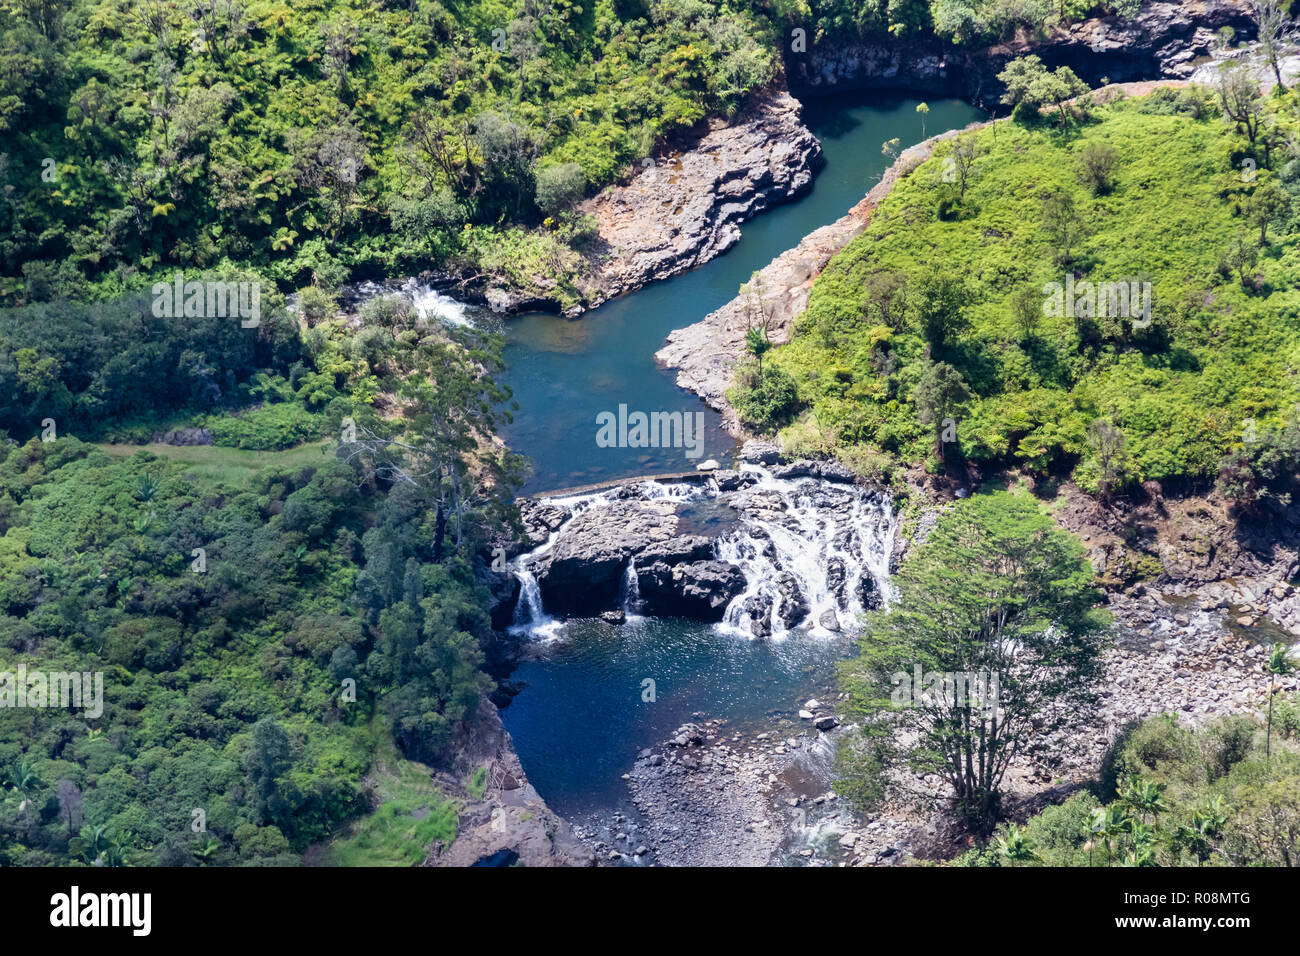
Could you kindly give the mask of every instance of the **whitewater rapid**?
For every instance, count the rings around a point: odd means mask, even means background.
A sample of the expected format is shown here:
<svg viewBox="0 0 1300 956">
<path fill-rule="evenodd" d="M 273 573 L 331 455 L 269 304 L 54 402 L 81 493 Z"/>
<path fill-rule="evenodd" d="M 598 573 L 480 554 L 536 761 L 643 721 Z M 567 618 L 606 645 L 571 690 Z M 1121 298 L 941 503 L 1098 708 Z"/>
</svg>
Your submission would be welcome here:
<svg viewBox="0 0 1300 956">
<path fill-rule="evenodd" d="M 740 568 L 746 588 L 729 602 L 716 629 L 745 637 L 770 636 L 780 639 L 796 631 L 823 636 L 852 629 L 861 615 L 888 601 L 890 560 L 899 523 L 890 497 L 877 490 L 813 477 L 776 477 L 771 470 L 745 462 L 738 469 L 752 484 L 723 492 L 714 479 L 704 483 L 644 481 L 634 487 L 641 500 L 674 499 L 685 503 L 719 499 L 736 514 L 735 528 L 713 539 L 713 557 Z M 536 571 L 576 517 L 626 497 L 625 485 L 593 493 L 542 499 L 543 503 L 571 509 L 571 514 L 540 546 L 515 558 L 508 567 L 521 584 L 511 631 L 537 641 L 562 638 L 565 626 L 545 611 Z M 627 560 L 620 591 L 622 610 L 629 621 L 642 614 L 635 554 Z"/>
</svg>

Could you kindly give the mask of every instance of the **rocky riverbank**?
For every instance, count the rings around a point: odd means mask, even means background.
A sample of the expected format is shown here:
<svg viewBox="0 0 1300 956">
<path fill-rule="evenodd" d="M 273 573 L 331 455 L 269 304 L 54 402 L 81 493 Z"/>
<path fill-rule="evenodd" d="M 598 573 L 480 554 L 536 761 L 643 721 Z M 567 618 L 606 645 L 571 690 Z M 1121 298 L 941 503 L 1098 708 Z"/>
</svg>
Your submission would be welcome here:
<svg viewBox="0 0 1300 956">
<path fill-rule="evenodd" d="M 610 187 L 578 206 L 578 213 L 594 217 L 598 234 L 577 284 L 584 303 L 570 314 L 588 309 L 651 282 L 692 270 L 731 248 L 741 237 L 739 225 L 762 211 L 796 198 L 809 189 L 823 160 L 820 142 L 801 124 L 801 104 L 786 92 L 775 92 L 761 96 L 733 122 L 713 121 L 706 134 L 688 147 L 643 163 L 627 183 Z"/>
<path fill-rule="evenodd" d="M 654 355 L 658 362 L 677 371 L 676 384 L 699 395 L 711 407 L 727 416 L 725 427 L 735 435 L 742 431 L 724 394 L 731 383 L 736 365 L 745 351 L 744 336 L 759 308 L 766 317 L 769 339 L 776 345 L 788 343 L 795 319 L 806 309 L 813 283 L 832 257 L 865 230 L 876 207 L 889 193 L 897 181 L 930 156 L 936 145 L 964 131 L 949 131 L 930 138 L 904 151 L 866 196 L 837 221 L 816 230 L 761 270 L 751 293 L 739 296 L 694 324 L 670 333 L 664 346 Z M 973 124 L 965 129 L 977 129 L 988 124 Z"/>
<path fill-rule="evenodd" d="M 764 210 L 799 197 L 811 187 L 815 174 L 824 161 L 820 141 L 801 123 L 801 104 L 786 91 L 770 90 L 755 95 L 747 107 L 731 120 L 714 117 L 693 135 L 632 167 L 625 182 L 609 186 L 577 206 L 575 212 L 595 222 L 595 237 L 587 244 L 571 278 L 578 299 L 562 309 L 571 318 L 644 285 L 694 269 L 730 249 L 741 237 L 739 225 Z M 434 284 L 459 284 L 460 295 L 486 305 L 497 313 L 510 313 L 532 308 L 560 308 L 540 282 L 520 289 L 496 277 L 478 277 L 468 285 L 456 275 L 431 275 Z"/>
<path fill-rule="evenodd" d="M 908 806 L 891 805 L 874 814 L 856 814 L 834 790 L 833 753 L 856 728 L 841 725 L 843 699 L 830 704 L 811 700 L 755 729 L 732 730 L 725 720 L 700 715 L 657 747 L 642 751 L 625 780 L 639 816 L 635 848 L 601 842 L 592 848 L 602 863 L 644 862 L 666 865 L 895 865 L 918 860 L 946 860 L 966 849 L 970 839 L 942 812 L 922 813 Z M 1116 644 L 1104 654 L 1104 675 L 1097 704 L 1079 713 L 1048 709 L 1041 717 L 1041 735 L 1007 772 L 1008 806 L 1021 818 L 1067 796 L 1097 775 L 1104 755 L 1126 727 L 1151 716 L 1169 712 L 1186 724 L 1199 725 L 1230 714 L 1260 714 L 1265 701 L 1267 647 L 1233 630 L 1230 616 L 1154 591 L 1112 596 L 1109 607 L 1116 619 Z M 1292 675 L 1279 681 L 1285 692 L 1300 691 L 1300 677 Z"/>
<path fill-rule="evenodd" d="M 745 354 L 744 335 L 760 309 L 765 317 L 771 342 L 778 345 L 788 343 L 796 320 L 807 308 L 813 284 L 831 259 L 865 230 L 874 211 L 898 182 L 928 158 L 939 143 L 1003 120 L 993 120 L 938 134 L 903 151 L 871 190 L 840 219 L 809 234 L 798 245 L 780 255 L 760 271 L 750 293 L 739 295 L 695 324 L 671 332 L 655 357 L 659 363 L 675 371 L 678 386 L 693 392 L 725 417 L 724 427 L 734 435 L 744 434 L 724 393 L 731 384 L 737 364 Z M 1087 94 L 1100 100 L 1121 95 L 1144 95 L 1159 86 L 1184 86 L 1185 80 L 1116 83 Z"/>
<path fill-rule="evenodd" d="M 1003 89 L 996 76 L 1012 58 L 1036 54 L 1050 67 L 1067 66 L 1091 86 L 1159 78 L 1188 78 L 1217 45 L 1221 28 L 1232 27 L 1238 43 L 1256 37 L 1255 19 L 1248 0 L 1169 0 L 1143 3 L 1137 15 L 1129 20 L 1116 17 L 1095 18 L 1035 32 L 1019 31 L 1014 39 L 977 50 L 962 51 L 938 41 L 876 41 L 816 44 L 804 54 L 786 52 L 786 67 L 791 90 L 800 97 L 852 90 L 902 90 L 916 94 L 957 96 L 995 108 Z"/>
<path fill-rule="evenodd" d="M 552 812 L 529 782 L 496 707 L 484 700 L 462 737 L 453 770 L 436 774 L 435 779 L 444 792 L 460 795 L 462 803 L 456 838 L 449 846 L 432 845 L 423 865 L 456 867 L 476 865 L 573 866 L 591 865 L 596 861 L 593 852 L 577 838 L 566 821 Z M 490 769 L 482 795 L 476 799 L 465 786 L 474 771 L 485 766 Z"/>
</svg>

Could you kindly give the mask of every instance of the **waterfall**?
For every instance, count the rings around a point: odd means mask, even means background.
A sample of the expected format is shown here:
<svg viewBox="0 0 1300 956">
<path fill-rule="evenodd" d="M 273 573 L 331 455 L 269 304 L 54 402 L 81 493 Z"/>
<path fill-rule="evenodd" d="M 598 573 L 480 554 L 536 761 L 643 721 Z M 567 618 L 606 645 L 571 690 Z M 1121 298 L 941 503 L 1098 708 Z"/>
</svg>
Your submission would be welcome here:
<svg viewBox="0 0 1300 956">
<path fill-rule="evenodd" d="M 525 633 L 534 638 L 551 638 L 557 636 L 559 630 L 562 625 L 545 613 L 539 586 L 535 574 L 521 565 L 513 569 L 514 575 L 520 583 L 520 594 L 514 610 L 511 632 L 516 634 Z"/>
<path fill-rule="evenodd" d="M 358 312 L 367 301 L 386 296 L 395 296 L 406 300 L 420 319 L 426 321 L 436 320 L 451 326 L 473 326 L 474 308 L 438 290 L 431 285 L 414 278 L 408 278 L 404 280 L 379 283 L 368 280 L 345 286 L 341 296 L 345 304 Z"/>
<path fill-rule="evenodd" d="M 735 512 L 739 527 L 714 541 L 715 558 L 739 566 L 747 582 L 744 591 L 729 602 L 719 627 L 749 637 L 779 637 L 799 628 L 823 635 L 853 628 L 859 615 L 888 601 L 889 563 L 898 522 L 889 497 L 872 489 L 810 477 L 778 478 L 762 466 L 742 464 L 749 485 L 723 493 L 715 484 L 641 482 L 633 495 L 642 501 L 715 499 Z M 571 508 L 571 515 L 538 547 L 512 562 L 511 569 L 521 584 L 511 632 L 554 639 L 565 625 L 546 615 L 535 571 L 577 515 L 628 496 L 627 485 L 602 491 L 548 499 L 548 503 Z M 629 558 L 620 587 L 620 603 L 627 618 L 638 618 L 642 605 L 635 556 Z"/>
<path fill-rule="evenodd" d="M 640 616 L 641 600 L 639 584 L 634 557 L 628 561 L 621 588 L 622 594 L 621 606 L 627 619 L 632 619 Z"/>
<path fill-rule="evenodd" d="M 744 526 L 717 542 L 718 558 L 740 566 L 748 583 L 744 592 L 729 602 L 722 626 L 755 636 L 780 635 L 797 627 L 828 633 L 850 626 L 859 615 L 882 604 L 887 598 L 889 563 L 897 522 L 889 499 L 868 489 L 810 479 L 778 479 L 758 466 L 743 466 L 759 478 L 733 502 L 745 513 Z"/>
</svg>

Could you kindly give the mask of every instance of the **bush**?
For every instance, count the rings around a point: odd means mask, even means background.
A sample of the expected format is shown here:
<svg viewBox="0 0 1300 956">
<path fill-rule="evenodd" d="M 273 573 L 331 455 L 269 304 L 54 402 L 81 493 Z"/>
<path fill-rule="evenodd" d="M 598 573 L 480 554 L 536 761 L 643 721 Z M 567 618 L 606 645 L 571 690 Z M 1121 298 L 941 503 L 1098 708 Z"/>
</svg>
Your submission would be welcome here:
<svg viewBox="0 0 1300 956">
<path fill-rule="evenodd" d="M 766 365 L 760 375 L 751 375 L 751 384 L 736 384 L 728 393 L 728 397 L 743 424 L 760 432 L 769 433 L 790 422 L 800 407 L 798 391 L 794 381 L 786 372 L 772 365 Z"/>
<path fill-rule="evenodd" d="M 1118 157 L 1118 150 L 1108 144 L 1098 143 L 1088 143 L 1079 154 L 1079 177 L 1081 182 L 1092 190 L 1095 195 L 1104 195 L 1113 189 L 1113 176 Z"/>
<path fill-rule="evenodd" d="M 586 180 L 581 167 L 575 162 L 567 162 L 539 170 L 536 176 L 535 193 L 535 201 L 539 209 L 548 216 L 552 216 L 576 204 L 582 197 L 586 188 Z"/>
<path fill-rule="evenodd" d="M 289 448 L 322 436 L 325 426 L 324 416 L 307 411 L 300 405 L 288 402 L 265 405 L 236 414 L 204 417 L 201 423 L 212 433 L 214 445 L 261 451 Z"/>
</svg>

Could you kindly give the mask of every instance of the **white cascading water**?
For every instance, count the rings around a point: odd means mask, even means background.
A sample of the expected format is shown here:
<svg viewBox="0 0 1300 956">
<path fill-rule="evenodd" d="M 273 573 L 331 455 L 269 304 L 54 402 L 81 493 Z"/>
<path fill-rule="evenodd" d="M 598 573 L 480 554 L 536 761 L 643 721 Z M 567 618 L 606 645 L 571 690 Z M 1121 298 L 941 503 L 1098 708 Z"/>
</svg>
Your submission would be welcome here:
<svg viewBox="0 0 1300 956">
<path fill-rule="evenodd" d="M 414 278 L 408 278 L 399 284 L 381 284 L 366 279 L 349 288 L 357 310 L 368 301 L 385 296 L 399 296 L 410 302 L 416 314 L 425 321 L 435 319 L 448 325 L 466 326 L 473 325 L 468 305 Z"/>
<path fill-rule="evenodd" d="M 739 469 L 753 474 L 758 481 L 740 490 L 723 493 L 713 484 L 643 482 L 639 489 L 644 500 L 722 498 L 739 514 L 740 527 L 715 542 L 716 559 L 736 564 L 743 572 L 747 588 L 730 602 L 718 627 L 749 637 L 780 636 L 798 628 L 822 635 L 832 632 L 820 623 L 827 612 L 835 613 L 837 627 L 849 629 L 867 608 L 862 597 L 864 591 L 888 599 L 889 562 L 898 521 L 888 497 L 868 489 L 811 478 L 776 479 L 766 468 L 744 463 Z M 553 639 L 563 630 L 563 624 L 546 615 L 534 570 L 577 515 L 613 500 L 617 488 L 599 492 L 544 500 L 571 509 L 572 515 L 537 548 L 516 558 L 510 565 L 521 586 L 512 631 L 538 639 Z M 641 605 L 635 561 L 629 561 L 621 587 L 621 604 L 627 618 L 637 617 Z M 799 612 L 800 602 L 789 598 L 797 593 L 807 608 Z"/>
<path fill-rule="evenodd" d="M 622 595 L 621 606 L 627 620 L 632 620 L 640 617 L 641 601 L 639 581 L 636 568 L 635 559 L 629 559 L 621 587 Z"/>
<path fill-rule="evenodd" d="M 520 583 L 520 594 L 514 611 L 512 625 L 510 629 L 511 633 L 527 633 L 532 639 L 549 639 L 557 636 L 563 626 L 545 613 L 539 586 L 535 576 L 531 571 L 523 567 L 516 567 L 513 573 Z"/>
<path fill-rule="evenodd" d="M 830 612 L 837 628 L 847 626 L 869 608 L 863 603 L 863 590 L 877 594 L 882 602 L 888 598 L 889 562 L 898 523 L 888 498 L 854 486 L 809 479 L 779 479 L 758 466 L 746 465 L 741 469 L 759 475 L 758 482 L 736 495 L 732 505 L 744 511 L 744 526 L 716 543 L 718 558 L 741 567 L 747 581 L 746 591 L 729 602 L 722 625 L 746 634 L 778 636 L 796 626 L 823 632 L 822 619 Z M 796 592 L 808 606 L 805 614 L 790 599 Z"/>
</svg>

